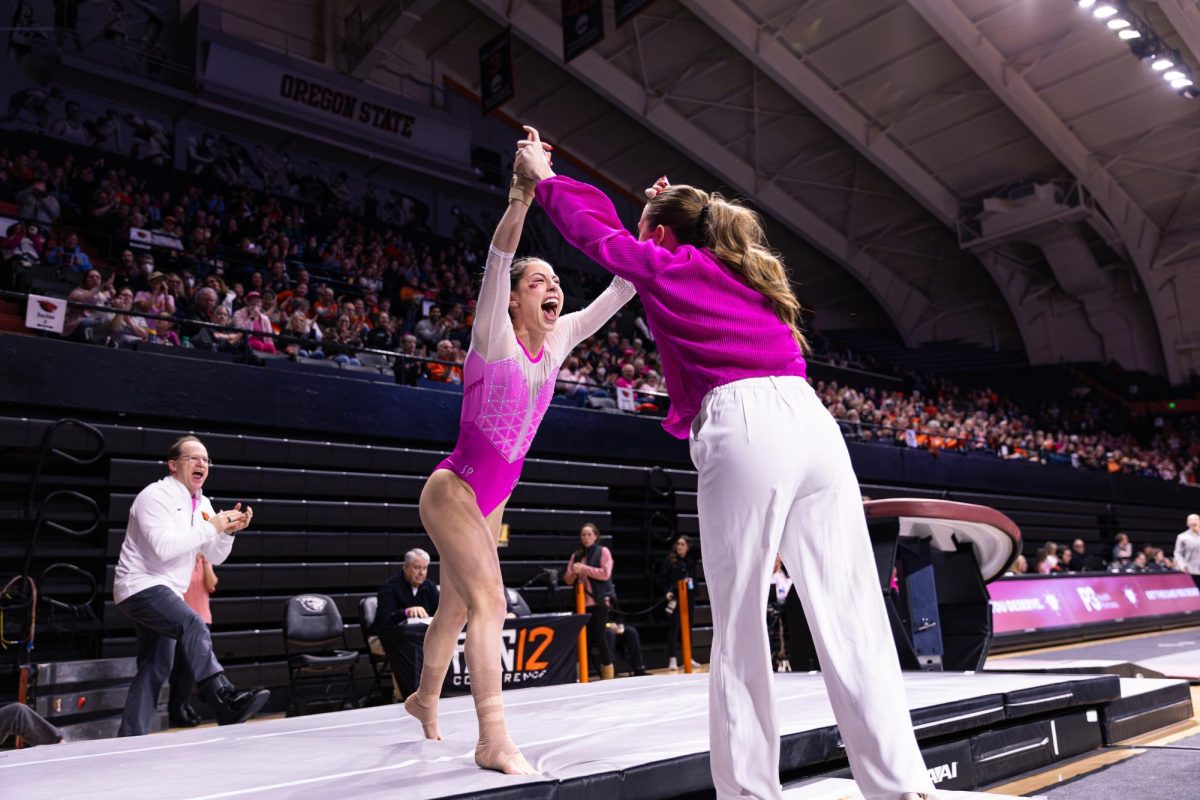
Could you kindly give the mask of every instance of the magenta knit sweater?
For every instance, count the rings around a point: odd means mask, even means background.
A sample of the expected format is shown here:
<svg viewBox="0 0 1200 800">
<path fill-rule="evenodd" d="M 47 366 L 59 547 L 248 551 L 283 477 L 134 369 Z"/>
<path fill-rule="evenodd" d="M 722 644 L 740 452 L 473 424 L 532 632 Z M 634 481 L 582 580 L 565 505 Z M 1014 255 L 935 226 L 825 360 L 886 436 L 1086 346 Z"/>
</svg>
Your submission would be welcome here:
<svg viewBox="0 0 1200 800">
<path fill-rule="evenodd" d="M 662 427 L 673 436 L 684 439 L 707 391 L 740 379 L 768 376 L 806 376 L 805 361 L 788 327 L 775 316 L 768 298 L 753 289 L 706 250 L 684 245 L 673 251 L 649 242 L 640 242 L 623 227 L 610 200 L 596 188 L 560 175 L 538 182 L 536 198 L 567 241 L 613 273 L 634 284 L 646 310 L 647 320 L 660 352 L 672 407 Z"/>
</svg>

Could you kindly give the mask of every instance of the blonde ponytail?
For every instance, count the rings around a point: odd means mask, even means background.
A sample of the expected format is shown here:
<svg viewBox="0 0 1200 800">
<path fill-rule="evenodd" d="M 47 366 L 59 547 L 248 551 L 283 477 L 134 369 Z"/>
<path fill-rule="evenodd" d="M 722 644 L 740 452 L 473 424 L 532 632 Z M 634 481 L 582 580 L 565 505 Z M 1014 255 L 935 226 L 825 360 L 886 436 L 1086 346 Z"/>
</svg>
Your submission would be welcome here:
<svg viewBox="0 0 1200 800">
<path fill-rule="evenodd" d="M 793 291 L 784 265 L 779 255 L 768 248 L 759 216 L 752 210 L 735 201 L 727 200 L 717 193 L 710 194 L 691 186 L 675 185 L 660 193 L 650 201 L 646 222 L 652 226 L 661 224 L 671 229 L 680 243 L 707 248 L 725 265 L 744 278 L 747 284 L 769 300 L 777 317 L 789 327 L 793 337 L 804 353 L 809 352 L 809 344 L 799 326 L 800 304 Z"/>
</svg>

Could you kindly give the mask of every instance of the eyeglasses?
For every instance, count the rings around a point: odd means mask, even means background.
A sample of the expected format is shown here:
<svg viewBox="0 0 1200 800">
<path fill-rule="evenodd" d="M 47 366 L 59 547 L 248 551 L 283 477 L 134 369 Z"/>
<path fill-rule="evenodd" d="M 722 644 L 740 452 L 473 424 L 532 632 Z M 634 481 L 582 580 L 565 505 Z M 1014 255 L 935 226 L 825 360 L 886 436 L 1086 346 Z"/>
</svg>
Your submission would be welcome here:
<svg viewBox="0 0 1200 800">
<path fill-rule="evenodd" d="M 213 462 L 208 457 L 192 455 L 178 457 L 176 460 L 181 461 L 190 461 L 200 463 L 210 467 L 213 466 Z"/>
</svg>

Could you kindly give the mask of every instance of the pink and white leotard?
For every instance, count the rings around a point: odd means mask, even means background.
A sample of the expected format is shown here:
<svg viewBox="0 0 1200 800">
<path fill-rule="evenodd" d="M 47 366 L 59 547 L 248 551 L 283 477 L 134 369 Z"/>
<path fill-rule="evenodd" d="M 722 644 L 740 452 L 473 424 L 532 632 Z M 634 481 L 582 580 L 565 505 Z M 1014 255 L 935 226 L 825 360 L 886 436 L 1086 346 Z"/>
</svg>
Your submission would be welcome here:
<svg viewBox="0 0 1200 800">
<path fill-rule="evenodd" d="M 539 353 L 531 356 L 515 334 L 508 311 L 513 254 L 490 248 L 474 319 L 471 343 L 464 366 L 464 396 L 456 449 L 435 468 L 451 470 L 474 489 L 478 507 L 485 517 L 511 494 L 520 478 L 523 462 L 553 394 L 559 368 L 576 345 L 595 332 L 636 293 L 632 284 L 617 277 L 599 297 L 582 310 L 560 317 Z"/>
</svg>

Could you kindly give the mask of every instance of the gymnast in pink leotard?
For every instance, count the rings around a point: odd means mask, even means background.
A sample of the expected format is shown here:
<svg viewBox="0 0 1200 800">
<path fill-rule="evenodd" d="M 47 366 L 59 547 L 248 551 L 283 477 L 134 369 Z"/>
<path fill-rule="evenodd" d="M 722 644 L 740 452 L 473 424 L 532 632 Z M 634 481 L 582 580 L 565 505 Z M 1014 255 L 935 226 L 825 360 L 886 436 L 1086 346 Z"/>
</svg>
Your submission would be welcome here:
<svg viewBox="0 0 1200 800">
<path fill-rule="evenodd" d="M 594 333 L 636 293 L 631 284 L 619 277 L 585 309 L 557 318 L 562 295 L 551 265 L 539 259 L 525 258 L 513 262 L 513 255 L 490 247 L 477 305 L 471 343 L 464 367 L 464 395 L 458 440 L 454 451 L 436 467 L 454 472 L 473 489 L 481 516 L 487 517 L 508 498 L 518 482 L 525 457 L 552 397 L 559 368 L 578 343 Z M 534 356 L 514 331 L 513 317 L 509 314 L 510 298 L 524 290 L 535 303 L 540 292 L 542 305 L 533 305 L 546 329 L 541 347 Z"/>
<path fill-rule="evenodd" d="M 478 766 L 511 774 L 531 774 L 535 772 L 511 740 L 504 719 L 501 691 L 501 633 L 506 606 L 496 544 L 505 503 L 519 479 L 523 461 L 550 401 L 562 362 L 580 341 L 596 332 L 635 293 L 631 284 L 617 277 L 599 298 L 581 311 L 558 317 L 564 298 L 552 265 L 542 260 L 527 258 L 512 262 L 534 186 L 514 183 L 508 207 L 495 232 L 485 268 L 464 374 L 465 389 L 458 442 L 452 454 L 438 465 L 427 482 L 420 499 L 420 517 L 439 554 L 440 603 L 424 639 L 424 658 L 419 689 L 404 701 L 406 710 L 421 722 L 426 738 L 439 739 L 437 704 L 447 669 L 464 625 L 468 622 L 465 652 L 479 728 L 475 759 Z M 542 148 L 535 131 L 529 128 L 530 140 Z"/>
</svg>

